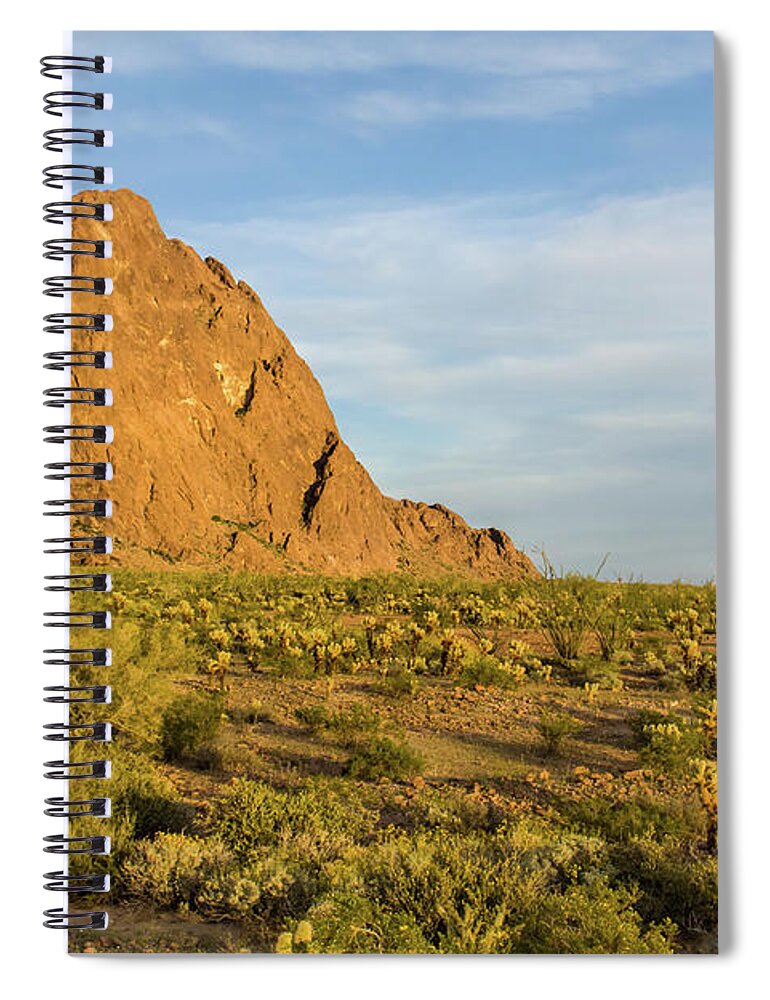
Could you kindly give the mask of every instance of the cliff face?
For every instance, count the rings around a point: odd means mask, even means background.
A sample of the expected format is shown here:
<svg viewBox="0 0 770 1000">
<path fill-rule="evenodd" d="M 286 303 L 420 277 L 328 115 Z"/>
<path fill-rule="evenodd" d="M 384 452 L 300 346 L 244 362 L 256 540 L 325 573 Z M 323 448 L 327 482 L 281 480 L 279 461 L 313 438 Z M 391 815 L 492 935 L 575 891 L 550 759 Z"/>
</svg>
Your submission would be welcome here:
<svg viewBox="0 0 770 1000">
<path fill-rule="evenodd" d="M 318 382 L 249 286 L 212 257 L 204 261 L 185 243 L 164 237 L 148 201 L 127 190 L 82 193 L 79 200 L 112 203 L 115 221 L 77 223 L 74 236 L 112 240 L 112 260 L 79 262 L 78 273 L 112 276 L 115 290 L 109 299 L 74 295 L 73 311 L 90 312 L 103 308 L 114 316 L 114 330 L 106 335 L 74 335 L 72 349 L 107 348 L 114 353 L 110 371 L 73 370 L 80 385 L 110 385 L 115 399 L 111 412 L 73 407 L 74 422 L 112 422 L 116 440 L 108 449 L 116 477 L 100 491 L 113 499 L 116 555 L 124 566 L 155 562 L 248 568 L 264 572 L 308 570 L 347 575 L 400 570 L 436 575 L 452 572 L 482 579 L 511 578 L 536 573 L 529 559 L 516 549 L 507 535 L 495 529 L 474 529 L 448 508 L 384 497 L 342 439 Z M 83 446 L 72 451 L 75 459 L 90 457 Z M 97 488 L 80 487 L 80 495 L 93 497 Z"/>
</svg>

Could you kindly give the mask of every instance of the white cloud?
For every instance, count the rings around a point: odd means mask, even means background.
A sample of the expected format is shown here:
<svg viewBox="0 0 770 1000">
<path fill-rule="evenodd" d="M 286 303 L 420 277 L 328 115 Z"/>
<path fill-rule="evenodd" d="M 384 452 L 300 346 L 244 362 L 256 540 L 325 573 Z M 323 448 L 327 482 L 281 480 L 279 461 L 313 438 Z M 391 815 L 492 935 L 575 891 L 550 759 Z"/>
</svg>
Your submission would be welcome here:
<svg viewBox="0 0 770 1000">
<path fill-rule="evenodd" d="M 204 112 L 180 113 L 179 109 L 164 108 L 155 106 L 151 115 L 132 111 L 127 112 L 121 120 L 121 132 L 139 133 L 157 138 L 172 139 L 182 136 L 196 136 L 207 140 L 214 139 L 221 142 L 240 143 L 243 138 L 239 124 L 222 116 L 216 116 Z"/>
<path fill-rule="evenodd" d="M 578 550 L 592 557 L 626 539 L 617 559 L 627 573 L 644 567 L 646 576 L 709 575 L 713 524 L 713 255 L 711 192 L 690 188 L 656 195 L 603 199 L 578 210 L 544 194 L 529 208 L 516 199 L 490 197 L 405 203 L 316 202 L 234 224 L 174 224 L 169 228 L 204 252 L 218 255 L 254 286 L 320 378 L 352 446 L 386 492 L 454 505 L 474 524 L 494 523 L 531 542 L 556 539 L 568 564 Z M 660 549 L 656 571 L 627 528 L 631 518 L 641 536 L 669 539 Z M 686 564 L 676 564 L 682 531 L 691 536 Z M 562 530 L 566 522 L 573 526 L 573 542 Z"/>
<path fill-rule="evenodd" d="M 101 44 L 106 44 L 123 74 L 156 72 L 185 74 L 191 66 L 298 75 L 338 73 L 345 87 L 329 111 L 335 116 L 366 127 L 403 126 L 434 119 L 535 118 L 584 111 L 603 98 L 642 91 L 711 71 L 710 36 L 706 33 L 655 33 L 633 32 L 586 33 L 474 32 L 185 32 L 95 33 Z M 420 74 L 430 71 L 438 75 L 429 83 L 421 78 L 404 83 L 411 71 Z M 395 83 L 393 71 L 405 71 Z M 90 34 L 78 33 L 85 43 Z"/>
</svg>

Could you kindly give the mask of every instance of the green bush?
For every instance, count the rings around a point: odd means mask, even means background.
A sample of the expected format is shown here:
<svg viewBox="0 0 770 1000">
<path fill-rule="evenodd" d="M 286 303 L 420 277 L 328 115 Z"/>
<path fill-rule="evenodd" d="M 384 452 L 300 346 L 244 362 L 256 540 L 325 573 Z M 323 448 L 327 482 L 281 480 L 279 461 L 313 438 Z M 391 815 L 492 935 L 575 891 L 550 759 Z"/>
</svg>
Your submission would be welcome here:
<svg viewBox="0 0 770 1000">
<path fill-rule="evenodd" d="M 301 706 L 295 709 L 294 715 L 302 725 L 314 732 L 319 732 L 328 727 L 330 722 L 330 713 L 323 705 L 313 704 L 314 705 Z"/>
<path fill-rule="evenodd" d="M 231 721 L 236 724 L 254 725 L 260 723 L 269 723 L 274 724 L 278 721 L 275 714 L 270 708 L 264 707 L 259 701 L 252 701 L 249 705 L 242 707 L 237 706 L 228 710 L 228 716 Z"/>
<path fill-rule="evenodd" d="M 402 780 L 420 773 L 423 766 L 423 761 L 420 755 L 403 742 L 398 742 L 389 737 L 377 737 L 360 744 L 355 750 L 348 765 L 348 774 L 354 778 L 370 781 L 386 778 L 393 780 Z"/>
<path fill-rule="evenodd" d="M 569 676 L 572 683 L 582 687 L 586 684 L 598 684 L 601 690 L 611 690 L 617 683 L 619 675 L 619 666 L 617 661 L 608 661 L 598 657 L 583 656 L 569 666 Z"/>
<path fill-rule="evenodd" d="M 544 638 L 548 641 L 558 662 L 565 664 L 577 659 L 581 654 L 587 633 L 594 619 L 598 588 L 594 578 L 573 573 L 559 577 L 543 553 L 544 577 L 531 585 L 531 595 L 535 603 L 536 612 Z"/>
<path fill-rule="evenodd" d="M 669 920 L 646 927 L 636 908 L 640 893 L 622 888 L 612 888 L 604 878 L 589 883 L 571 886 L 563 893 L 540 893 L 531 900 L 531 905 L 523 915 L 524 921 L 519 930 L 516 951 L 531 954 L 672 954 L 677 927 Z"/>
<path fill-rule="evenodd" d="M 268 920 L 275 922 L 303 909 L 308 904 L 303 891 L 303 880 L 301 874 L 295 871 L 282 855 L 268 852 L 262 858 L 252 859 L 246 867 L 237 862 L 231 867 L 217 867 L 208 873 L 199 890 L 196 900 L 196 910 L 208 920 L 232 920 L 257 916 L 261 922 Z"/>
<path fill-rule="evenodd" d="M 605 585 L 597 602 L 592 628 L 597 640 L 603 660 L 610 661 L 628 649 L 633 633 L 634 614 L 626 607 L 626 587 L 620 583 Z"/>
<path fill-rule="evenodd" d="M 144 756 L 120 754 L 113 759 L 113 776 L 110 787 L 114 819 L 127 821 L 132 837 L 138 839 L 150 837 L 159 832 L 180 833 L 188 827 L 194 814 L 193 808 L 182 802 L 172 783 L 158 771 L 153 762 Z"/>
<path fill-rule="evenodd" d="M 516 683 L 514 676 L 509 672 L 502 668 L 498 662 L 492 656 L 477 656 L 464 664 L 460 676 L 460 682 L 463 686 L 471 688 L 478 686 L 490 687 L 495 686 L 504 688 L 515 687 Z"/>
<path fill-rule="evenodd" d="M 222 708 L 221 702 L 218 698 L 193 694 L 188 694 L 177 698 L 166 707 L 161 717 L 160 742 L 164 758 L 173 761 L 193 753 L 204 744 L 212 740 L 216 735 L 221 724 Z"/>
<path fill-rule="evenodd" d="M 599 875 L 583 882 L 570 881 L 566 887 L 541 867 L 532 869 L 530 853 L 501 836 L 459 836 L 441 833 L 400 836 L 362 851 L 352 852 L 332 867 L 330 889 L 306 915 L 314 930 L 311 950 L 320 952 L 443 953 L 670 953 L 673 928 L 668 925 L 647 927 L 634 906 L 637 896 L 627 888 L 614 889 Z"/>
<path fill-rule="evenodd" d="M 617 876 L 640 889 L 638 908 L 645 919 L 659 921 L 670 918 L 687 934 L 716 934 L 718 917 L 718 880 L 717 859 L 715 855 L 699 853 L 690 842 L 669 835 L 659 841 L 648 836 L 635 838 L 612 853 L 612 861 L 617 871 Z"/>
<path fill-rule="evenodd" d="M 354 703 L 349 709 L 340 710 L 332 715 L 329 721 L 329 728 L 335 733 L 339 735 L 346 744 L 350 745 L 362 735 L 375 733 L 380 727 L 380 717 L 376 711 L 361 703 Z"/>
<path fill-rule="evenodd" d="M 654 769 L 673 775 L 680 775 L 687 772 L 691 760 L 705 755 L 707 749 L 705 733 L 701 726 L 687 722 L 679 716 L 649 711 L 640 711 L 632 717 L 631 722 L 642 762 Z"/>
<path fill-rule="evenodd" d="M 560 752 L 564 739 L 575 734 L 580 731 L 582 727 L 580 723 L 565 713 L 544 712 L 539 719 L 538 728 L 543 742 L 545 754 L 553 756 Z"/>
<path fill-rule="evenodd" d="M 629 841 L 634 838 L 648 836 L 661 837 L 668 834 L 699 839 L 703 836 L 703 819 L 695 801 L 661 801 L 641 795 L 622 802 L 613 797 L 595 795 L 561 805 L 562 816 L 576 829 L 599 834 L 611 843 Z"/>
<path fill-rule="evenodd" d="M 265 783 L 237 778 L 211 808 L 211 830 L 241 858 L 247 858 L 260 848 L 289 843 L 295 846 L 304 843 L 315 852 L 322 854 L 327 849 L 333 853 L 342 845 L 353 843 L 354 838 L 366 835 L 373 829 L 374 816 L 357 802 L 350 803 L 329 783 L 306 783 L 302 787 L 286 791 L 278 790 Z"/>
<path fill-rule="evenodd" d="M 420 681 L 414 670 L 408 669 L 390 670 L 382 680 L 381 688 L 383 693 L 394 698 L 410 698 L 416 694 L 420 686 Z"/>
<path fill-rule="evenodd" d="M 197 897 L 206 881 L 213 873 L 226 869 L 231 863 L 232 857 L 223 844 L 215 840 L 176 834 L 159 833 L 153 840 L 139 842 L 121 869 L 122 884 L 127 895 L 162 908 L 194 907 Z"/>
</svg>

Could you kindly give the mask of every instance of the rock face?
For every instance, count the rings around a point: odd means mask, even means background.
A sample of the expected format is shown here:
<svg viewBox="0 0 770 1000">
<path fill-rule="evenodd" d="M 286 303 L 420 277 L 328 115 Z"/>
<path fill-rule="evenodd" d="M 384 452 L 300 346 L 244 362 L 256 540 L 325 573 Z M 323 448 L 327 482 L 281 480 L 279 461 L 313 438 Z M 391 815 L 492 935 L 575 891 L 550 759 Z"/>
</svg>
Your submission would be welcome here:
<svg viewBox="0 0 770 1000">
<path fill-rule="evenodd" d="M 112 240 L 112 260 L 76 259 L 78 273 L 113 277 L 114 291 L 108 300 L 82 294 L 74 296 L 73 311 L 88 313 L 103 308 L 114 316 L 111 334 L 74 334 L 72 350 L 109 349 L 113 354 L 113 370 L 73 369 L 73 379 L 81 385 L 107 385 L 113 389 L 114 404 L 111 412 L 73 406 L 73 422 L 112 422 L 116 440 L 108 449 L 115 480 L 98 486 L 114 503 L 113 529 L 116 556 L 123 565 L 179 564 L 249 568 L 260 572 L 309 571 L 346 575 L 403 570 L 434 576 L 452 573 L 483 579 L 514 578 L 537 573 L 531 563 L 501 530 L 471 528 L 460 516 L 442 506 L 385 498 L 342 439 L 318 382 L 265 309 L 256 293 L 215 258 L 202 259 L 187 244 L 165 237 L 148 202 L 129 190 L 81 193 L 79 200 L 113 204 L 114 222 L 77 222 L 74 236 Z M 73 447 L 73 459 L 93 458 L 93 448 Z M 77 495 L 94 496 L 98 487 L 81 485 Z"/>
</svg>

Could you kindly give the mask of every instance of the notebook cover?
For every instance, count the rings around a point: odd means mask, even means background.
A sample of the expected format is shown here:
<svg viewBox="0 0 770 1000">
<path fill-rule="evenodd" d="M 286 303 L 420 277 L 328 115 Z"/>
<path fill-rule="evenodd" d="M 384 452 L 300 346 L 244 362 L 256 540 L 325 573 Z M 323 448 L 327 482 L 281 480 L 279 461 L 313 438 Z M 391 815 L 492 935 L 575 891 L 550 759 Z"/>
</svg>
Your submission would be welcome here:
<svg viewBox="0 0 770 1000">
<path fill-rule="evenodd" d="M 114 189 L 81 191 L 77 198 L 113 206 L 112 222 L 78 222 L 75 235 L 112 240 L 112 259 L 78 264 L 79 273 L 111 276 L 112 333 L 81 336 L 76 349 L 111 349 L 114 368 L 72 380 L 112 388 L 113 477 L 96 495 L 112 498 L 111 616 L 112 756 L 109 929 L 68 935 L 72 952 L 487 953 L 697 953 L 717 950 L 716 708 L 712 36 L 707 33 L 74 33 L 74 52 L 112 55 Z M 72 823 L 73 829 L 104 830 L 104 820 Z M 72 682 L 93 683 L 95 670 L 81 668 Z M 92 312 L 88 296 L 75 296 L 74 311 Z"/>
</svg>

